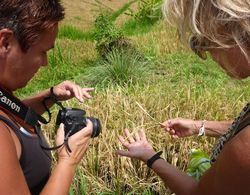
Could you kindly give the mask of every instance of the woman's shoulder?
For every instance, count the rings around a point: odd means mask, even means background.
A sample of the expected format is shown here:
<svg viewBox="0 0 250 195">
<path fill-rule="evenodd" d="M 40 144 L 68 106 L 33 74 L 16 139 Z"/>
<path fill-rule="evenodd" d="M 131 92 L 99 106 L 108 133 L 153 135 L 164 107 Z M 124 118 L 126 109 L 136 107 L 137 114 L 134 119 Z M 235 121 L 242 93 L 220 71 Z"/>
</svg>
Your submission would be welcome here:
<svg viewBox="0 0 250 195">
<path fill-rule="evenodd" d="M 249 165 L 248 169 L 249 169 L 250 172 L 250 125 L 249 125 L 245 127 L 236 135 L 226 144 L 225 145 L 222 151 L 220 156 L 219 156 L 218 160 L 224 162 L 224 160 L 222 159 L 230 157 L 232 162 Z"/>
<path fill-rule="evenodd" d="M 0 150 L 4 150 L 8 148 L 9 147 L 8 151 L 12 151 L 13 147 L 12 149 L 13 145 L 15 150 L 14 151 L 16 155 L 17 153 L 19 157 L 21 153 L 21 145 L 19 139 L 15 133 L 16 132 L 14 132 L 17 127 L 15 123 L 12 119 L 12 118 L 7 115 L 6 113 L 1 110 L 0 111 L 0 140 L 1 148 Z M 4 149 L 2 148 L 7 147 Z"/>
<path fill-rule="evenodd" d="M 221 152 L 216 161 L 213 165 L 206 173 L 201 179 L 198 190 L 199 194 L 239 194 L 243 195 L 246 194 L 250 194 L 250 187 L 249 183 L 250 179 L 250 124 L 243 129 L 234 137 L 227 143 L 224 146 Z"/>
<path fill-rule="evenodd" d="M 13 121 L 11 119 L 4 111 L 0 110 L 0 129 L 9 131 L 10 134 L 10 129 L 7 123 L 6 122 L 6 121 L 10 121 L 8 122 L 13 123 Z"/>
</svg>

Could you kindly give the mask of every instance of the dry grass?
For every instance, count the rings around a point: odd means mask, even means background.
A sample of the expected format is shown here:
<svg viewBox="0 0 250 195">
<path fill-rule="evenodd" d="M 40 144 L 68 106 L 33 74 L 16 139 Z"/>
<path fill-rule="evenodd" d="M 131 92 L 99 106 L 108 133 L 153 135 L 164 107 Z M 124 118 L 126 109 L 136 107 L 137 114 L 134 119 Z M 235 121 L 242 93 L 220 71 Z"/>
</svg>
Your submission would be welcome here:
<svg viewBox="0 0 250 195">
<path fill-rule="evenodd" d="M 67 103 L 69 106 L 85 109 L 88 116 L 94 116 L 100 118 L 103 128 L 101 135 L 93 140 L 90 147 L 79 168 L 79 172 L 76 176 L 74 186 L 75 190 L 75 194 L 79 194 L 75 188 L 79 188 L 79 181 L 84 180 L 85 186 L 85 190 L 87 194 L 96 194 L 102 192 L 109 192 L 109 194 L 122 194 L 126 192 L 134 192 L 131 194 L 142 194 L 146 188 L 154 190 L 160 194 L 171 194 L 164 186 L 161 180 L 143 164 L 137 161 L 117 156 L 114 151 L 122 148 L 117 139 L 118 135 L 122 134 L 125 127 L 129 128 L 134 132 L 141 128 L 144 128 L 149 139 L 156 150 L 163 150 L 165 159 L 170 163 L 185 171 L 189 154 L 191 148 L 200 148 L 209 153 L 215 140 L 195 137 L 178 140 L 172 140 L 159 126 L 155 121 L 148 117 L 142 109 L 138 107 L 137 102 L 154 117 L 156 121 L 163 121 L 169 118 L 182 116 L 192 118 L 214 118 L 214 116 L 223 116 L 225 111 L 232 114 L 227 115 L 228 119 L 233 117 L 234 113 L 238 112 L 243 105 L 244 101 L 235 107 L 230 106 L 234 103 L 234 100 L 229 100 L 225 97 L 220 98 L 215 94 L 213 94 L 208 91 L 201 96 L 196 98 L 192 96 L 189 85 L 182 85 L 179 92 L 168 86 L 164 86 L 162 82 L 157 85 L 148 86 L 142 91 L 140 86 L 135 86 L 133 90 L 128 93 L 127 89 L 121 88 L 111 88 L 104 91 L 97 91 L 93 99 L 81 105 L 74 100 Z M 54 128 L 48 125 L 47 129 Z"/>
</svg>

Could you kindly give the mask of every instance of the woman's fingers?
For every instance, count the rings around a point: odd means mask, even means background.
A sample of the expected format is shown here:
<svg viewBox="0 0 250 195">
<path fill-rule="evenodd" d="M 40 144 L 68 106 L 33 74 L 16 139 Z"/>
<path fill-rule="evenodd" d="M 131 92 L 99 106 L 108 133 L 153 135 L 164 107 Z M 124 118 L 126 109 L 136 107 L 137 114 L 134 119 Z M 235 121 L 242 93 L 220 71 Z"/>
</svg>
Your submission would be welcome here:
<svg viewBox="0 0 250 195">
<path fill-rule="evenodd" d="M 78 136 L 83 137 L 88 137 L 92 134 L 93 130 L 93 123 L 88 119 L 87 118 L 87 123 L 86 127 L 85 127 L 82 129 L 78 131 L 78 132 L 71 136 L 72 137 L 80 137 Z M 78 135 L 75 135 L 76 134 Z"/>
<path fill-rule="evenodd" d="M 117 153 L 118 154 L 122 156 L 131 157 L 130 152 L 129 151 L 118 150 L 116 151 Z"/>
<path fill-rule="evenodd" d="M 75 97 L 81 102 L 85 101 L 84 100 L 84 98 L 88 98 L 89 99 L 93 97 L 90 94 L 90 92 L 94 90 L 94 88 L 83 88 L 80 86 L 71 81 L 65 81 L 63 82 L 57 86 L 54 87 L 54 91 L 57 96 L 63 100 L 68 99 L 74 97 Z"/>
<path fill-rule="evenodd" d="M 173 129 L 170 129 L 169 133 L 172 135 L 173 135 L 177 132 Z"/>
<path fill-rule="evenodd" d="M 134 143 L 135 141 L 133 137 L 130 133 L 128 129 L 125 129 L 125 131 L 124 129 L 125 135 L 130 143 Z"/>
<path fill-rule="evenodd" d="M 173 140 L 174 139 L 178 139 L 180 137 L 177 135 L 172 135 Z"/>
<path fill-rule="evenodd" d="M 64 128 L 64 124 L 62 122 L 59 126 L 58 130 L 57 131 L 56 144 L 59 145 L 63 143 L 65 134 Z"/>
<path fill-rule="evenodd" d="M 139 135 L 137 131 L 134 135 L 135 141 L 137 142 L 141 140 Z"/>
<path fill-rule="evenodd" d="M 146 136 L 144 130 L 142 129 L 139 130 L 139 135 L 141 140 L 144 141 L 146 140 Z"/>
<path fill-rule="evenodd" d="M 130 143 L 126 141 L 123 136 L 118 136 L 118 138 L 121 143 L 124 147 L 128 148 L 129 144 Z"/>
<path fill-rule="evenodd" d="M 75 97 L 81 102 L 83 102 L 82 93 L 80 87 L 74 84 L 70 87 L 72 87 L 71 90 L 72 90 Z"/>
<path fill-rule="evenodd" d="M 91 92 L 95 89 L 93 88 L 82 88 L 82 95 L 87 98 L 89 99 L 92 98 L 92 97 L 89 92 Z"/>
</svg>

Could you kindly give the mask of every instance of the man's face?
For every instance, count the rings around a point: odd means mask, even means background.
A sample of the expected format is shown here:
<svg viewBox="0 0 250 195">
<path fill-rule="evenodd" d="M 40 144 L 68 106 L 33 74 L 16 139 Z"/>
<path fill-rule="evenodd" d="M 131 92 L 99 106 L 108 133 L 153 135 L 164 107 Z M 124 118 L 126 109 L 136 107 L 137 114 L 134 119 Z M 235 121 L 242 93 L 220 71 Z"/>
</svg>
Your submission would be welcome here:
<svg viewBox="0 0 250 195">
<path fill-rule="evenodd" d="M 6 88 L 12 91 L 25 86 L 34 76 L 37 72 L 41 66 L 45 66 L 48 64 L 47 53 L 50 49 L 54 47 L 54 43 L 57 35 L 58 30 L 58 26 L 57 24 L 43 32 L 39 40 L 35 44 L 30 47 L 26 53 L 22 51 L 19 44 L 16 40 L 12 41 L 10 50 L 6 58 L 5 63 L 5 80 L 8 80 L 9 86 L 6 86 Z"/>
</svg>

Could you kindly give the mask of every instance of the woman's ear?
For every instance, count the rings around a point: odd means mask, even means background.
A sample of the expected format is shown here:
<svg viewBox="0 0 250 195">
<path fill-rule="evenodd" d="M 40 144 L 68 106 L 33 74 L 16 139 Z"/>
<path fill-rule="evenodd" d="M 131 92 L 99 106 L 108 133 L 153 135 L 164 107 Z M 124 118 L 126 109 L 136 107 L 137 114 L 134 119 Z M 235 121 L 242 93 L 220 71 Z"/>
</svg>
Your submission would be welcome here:
<svg viewBox="0 0 250 195">
<path fill-rule="evenodd" d="M 11 47 L 12 43 L 14 39 L 14 35 L 13 31 L 12 31 L 8 29 L 1 29 L 0 32 L 0 50 L 1 54 L 6 53 L 8 52 Z"/>
</svg>

